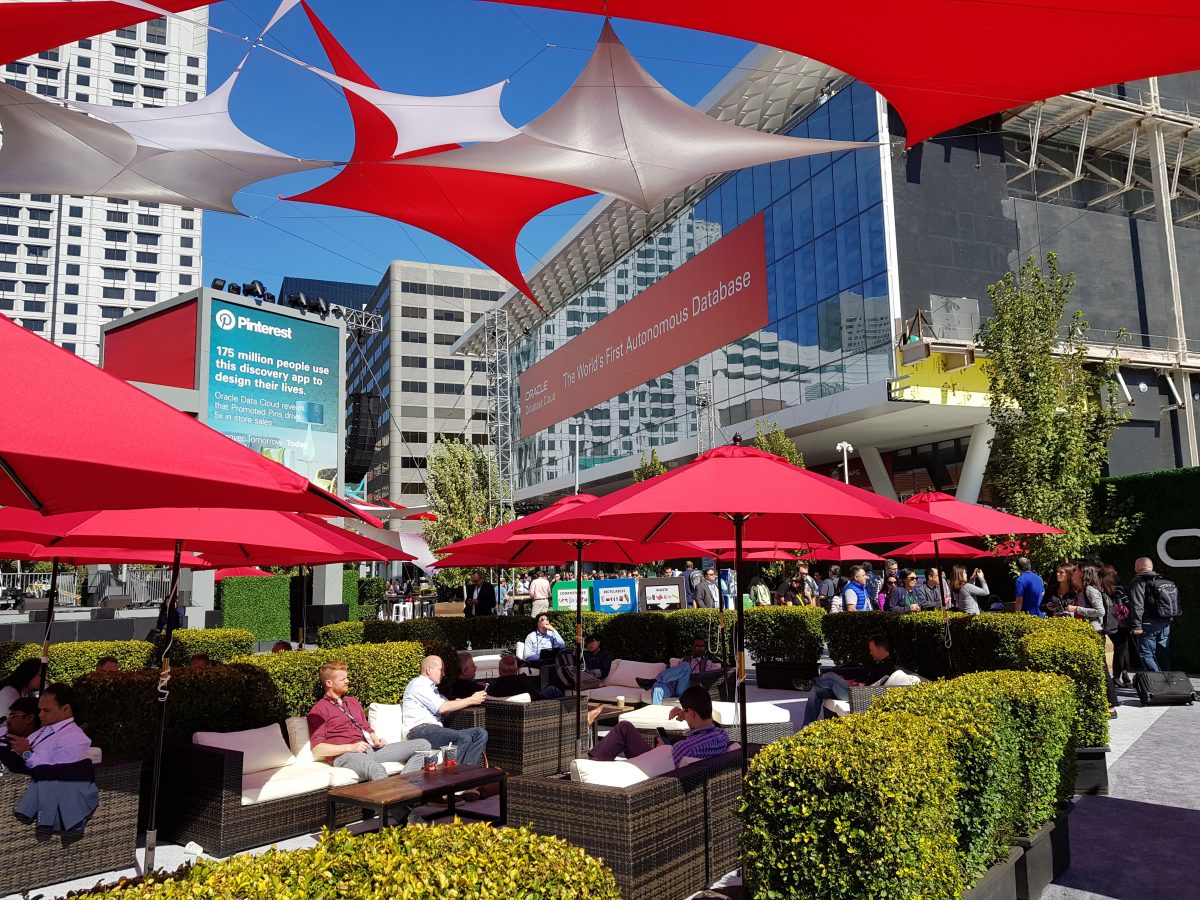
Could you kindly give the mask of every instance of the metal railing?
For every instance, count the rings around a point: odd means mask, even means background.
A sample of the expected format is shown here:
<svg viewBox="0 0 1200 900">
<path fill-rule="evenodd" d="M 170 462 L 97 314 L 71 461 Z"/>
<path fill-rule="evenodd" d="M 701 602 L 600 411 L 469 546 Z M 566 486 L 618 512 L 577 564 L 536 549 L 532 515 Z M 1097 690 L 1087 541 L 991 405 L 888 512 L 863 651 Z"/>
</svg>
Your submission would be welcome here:
<svg viewBox="0 0 1200 900">
<path fill-rule="evenodd" d="M 45 599 L 49 594 L 51 583 L 50 572 L 23 572 L 21 573 L 0 573 L 0 601 L 4 606 L 9 607 L 24 599 Z M 73 606 L 77 604 L 77 580 L 74 571 L 61 573 L 58 578 L 58 599 L 57 606 Z"/>
</svg>

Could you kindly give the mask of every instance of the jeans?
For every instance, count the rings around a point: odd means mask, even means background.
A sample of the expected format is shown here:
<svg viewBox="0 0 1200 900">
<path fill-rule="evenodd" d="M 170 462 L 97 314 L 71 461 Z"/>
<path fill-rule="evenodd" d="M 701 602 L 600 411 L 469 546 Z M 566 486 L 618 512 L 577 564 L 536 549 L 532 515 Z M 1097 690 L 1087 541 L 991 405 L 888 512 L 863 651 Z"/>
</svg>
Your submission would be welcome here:
<svg viewBox="0 0 1200 900">
<path fill-rule="evenodd" d="M 388 744 L 362 752 L 350 752 L 341 754 L 333 758 L 332 766 L 349 768 L 357 774 L 360 781 L 374 781 L 386 779 L 389 775 L 381 763 L 388 762 L 405 762 L 402 772 L 414 772 L 420 770 L 423 763 L 423 757 L 416 754 L 432 749 L 428 740 L 413 739 Z"/>
<path fill-rule="evenodd" d="M 652 690 L 651 704 L 660 704 L 665 697 L 679 697 L 690 685 L 692 671 L 690 662 L 685 661 L 668 668 L 658 675 Z"/>
<path fill-rule="evenodd" d="M 432 724 L 421 724 L 409 730 L 409 739 L 418 738 L 428 742 L 432 749 L 438 749 L 452 743 L 458 748 L 457 761 L 464 765 L 479 765 L 489 737 L 485 729 L 476 727 L 460 730 L 451 729 Z"/>
<path fill-rule="evenodd" d="M 844 701 L 849 699 L 849 684 L 842 676 L 835 673 L 826 673 L 819 676 L 813 683 L 813 688 L 805 705 L 801 729 L 819 718 L 823 710 L 824 701 L 828 699 L 835 699 Z"/>
<path fill-rule="evenodd" d="M 1170 630 L 1170 621 L 1161 619 L 1142 622 L 1143 634 L 1136 636 L 1138 652 L 1144 669 L 1148 671 L 1161 671 L 1170 668 L 1169 640 Z"/>
</svg>

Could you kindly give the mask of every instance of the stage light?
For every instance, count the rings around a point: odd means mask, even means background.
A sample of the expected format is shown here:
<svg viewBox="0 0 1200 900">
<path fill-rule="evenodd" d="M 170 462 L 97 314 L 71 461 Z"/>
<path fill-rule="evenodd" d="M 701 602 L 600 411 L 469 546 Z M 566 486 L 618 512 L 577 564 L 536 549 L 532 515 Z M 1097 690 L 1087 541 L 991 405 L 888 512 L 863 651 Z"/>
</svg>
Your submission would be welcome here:
<svg viewBox="0 0 1200 900">
<path fill-rule="evenodd" d="M 265 297 L 265 288 L 261 281 L 257 280 L 253 280 L 251 283 L 251 287 L 253 290 L 253 296 L 260 297 Z"/>
<path fill-rule="evenodd" d="M 241 295 L 242 291 L 241 287 L 236 283 L 231 283 L 227 289 L 228 292 L 235 295 Z"/>
<path fill-rule="evenodd" d="M 336 305 L 332 307 L 331 312 L 335 319 L 342 319 L 344 314 L 342 306 L 336 306 Z"/>
<path fill-rule="evenodd" d="M 288 306 L 298 309 L 303 309 L 306 307 L 307 299 L 304 293 L 290 294 L 287 299 Z"/>
<path fill-rule="evenodd" d="M 225 289 L 226 284 L 226 280 L 218 278 L 213 278 L 211 282 L 211 289 L 220 291 Z"/>
<path fill-rule="evenodd" d="M 321 297 L 317 297 L 307 299 L 307 307 L 308 311 L 324 315 L 328 313 L 329 307 L 328 303 Z"/>
<path fill-rule="evenodd" d="M 264 295 L 264 299 L 269 303 L 276 303 L 276 297 L 273 293 L 267 292 Z"/>
</svg>

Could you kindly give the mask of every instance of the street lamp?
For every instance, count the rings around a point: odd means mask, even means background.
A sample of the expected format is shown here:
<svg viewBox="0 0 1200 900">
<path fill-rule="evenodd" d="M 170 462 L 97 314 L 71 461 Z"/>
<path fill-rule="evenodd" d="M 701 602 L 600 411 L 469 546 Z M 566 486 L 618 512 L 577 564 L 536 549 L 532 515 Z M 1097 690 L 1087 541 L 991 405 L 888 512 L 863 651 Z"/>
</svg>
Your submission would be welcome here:
<svg viewBox="0 0 1200 900">
<path fill-rule="evenodd" d="M 843 454 L 843 461 L 844 483 L 849 484 L 848 454 L 855 450 L 852 445 L 847 441 L 843 441 L 838 443 L 835 449 Z"/>
</svg>

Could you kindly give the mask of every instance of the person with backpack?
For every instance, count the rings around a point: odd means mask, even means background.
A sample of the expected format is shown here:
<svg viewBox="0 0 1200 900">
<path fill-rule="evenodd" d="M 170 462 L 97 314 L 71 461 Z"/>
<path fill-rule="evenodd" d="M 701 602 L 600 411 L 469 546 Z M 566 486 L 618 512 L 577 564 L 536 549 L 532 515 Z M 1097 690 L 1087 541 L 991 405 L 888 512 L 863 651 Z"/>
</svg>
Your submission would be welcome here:
<svg viewBox="0 0 1200 900">
<path fill-rule="evenodd" d="M 1131 671 L 1133 667 L 1133 640 L 1130 633 L 1131 621 L 1127 591 L 1120 578 L 1118 570 L 1112 564 L 1104 564 L 1101 571 L 1101 589 L 1109 601 L 1108 608 L 1109 613 L 1105 621 L 1105 632 L 1113 645 L 1112 668 L 1113 679 L 1118 685 L 1127 686 L 1132 684 Z"/>
<path fill-rule="evenodd" d="M 1171 624 L 1181 613 L 1177 586 L 1173 582 L 1158 575 L 1154 570 L 1152 560 L 1142 556 L 1135 563 L 1135 576 L 1128 589 L 1131 624 L 1131 635 L 1135 641 L 1143 667 L 1148 671 L 1156 672 L 1170 669 L 1169 641 Z"/>
</svg>

